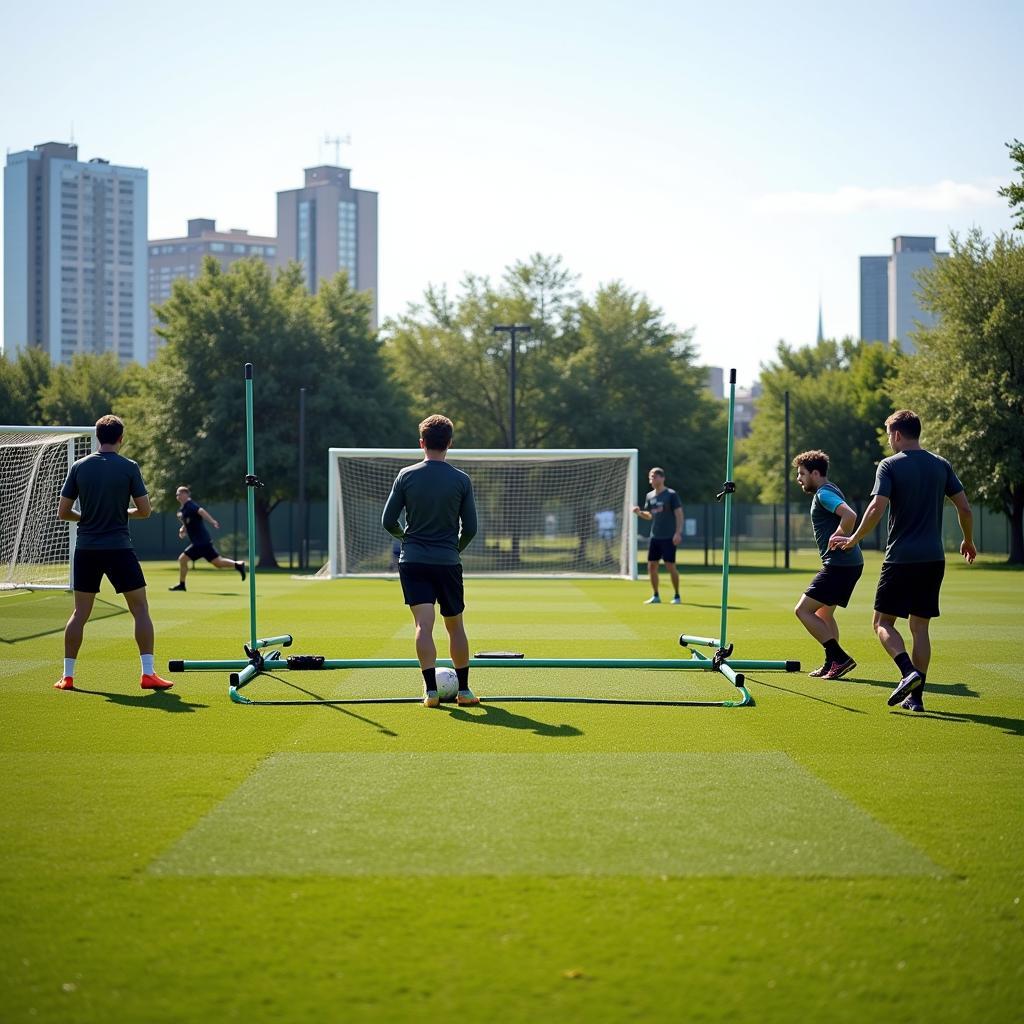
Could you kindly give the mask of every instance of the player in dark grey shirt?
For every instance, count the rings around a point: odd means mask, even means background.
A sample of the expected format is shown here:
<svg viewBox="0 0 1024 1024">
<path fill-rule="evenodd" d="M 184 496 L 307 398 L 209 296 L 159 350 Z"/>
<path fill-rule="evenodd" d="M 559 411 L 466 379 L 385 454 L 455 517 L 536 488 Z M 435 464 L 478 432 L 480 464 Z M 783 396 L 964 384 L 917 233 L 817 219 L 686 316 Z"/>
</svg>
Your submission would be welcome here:
<svg viewBox="0 0 1024 1024">
<path fill-rule="evenodd" d="M 963 537 L 959 551 L 969 564 L 975 561 L 972 509 L 960 481 L 948 461 L 920 447 L 921 420 L 911 410 L 899 410 L 884 421 L 893 455 L 879 462 L 872 498 L 858 527 L 850 537 L 838 532 L 829 540 L 832 548 L 849 549 L 875 528 L 888 507 L 889 533 L 874 605 L 873 626 L 884 649 L 893 658 L 903 677 L 888 699 L 890 707 L 901 703 L 906 710 L 923 711 L 923 690 L 931 655 L 929 622 L 939 615 L 939 596 L 945 565 L 942 538 L 942 511 L 946 497 L 954 504 Z M 909 656 L 895 620 L 907 616 L 913 640 L 913 654 Z"/>
<path fill-rule="evenodd" d="M 436 647 L 432 636 L 437 602 L 449 636 L 450 655 L 458 680 L 457 704 L 465 706 L 480 703 L 469 688 L 469 645 L 462 618 L 465 605 L 460 554 L 477 533 L 477 515 L 470 477 L 445 461 L 453 436 L 453 423 L 444 416 L 432 415 L 419 424 L 420 446 L 424 453 L 424 461 L 400 470 L 383 510 L 381 523 L 386 531 L 403 543 L 398 566 L 405 601 L 414 617 L 416 651 L 425 683 L 424 706 L 439 707 L 436 679 Z M 406 526 L 400 526 L 404 510 Z"/>
<path fill-rule="evenodd" d="M 105 574 L 118 594 L 122 594 L 133 617 L 142 670 L 140 684 L 142 689 L 165 690 L 174 685 L 154 673 L 154 627 L 149 613 L 145 578 L 131 542 L 127 520 L 148 518 L 152 509 L 138 464 L 118 454 L 123 440 L 124 424 L 117 416 L 105 415 L 95 423 L 99 450 L 73 463 L 61 491 L 57 513 L 58 519 L 78 524 L 72 572 L 75 606 L 64 633 L 64 669 L 55 689 L 74 690 L 75 663 L 102 578 Z M 81 511 L 73 509 L 77 500 Z"/>
</svg>

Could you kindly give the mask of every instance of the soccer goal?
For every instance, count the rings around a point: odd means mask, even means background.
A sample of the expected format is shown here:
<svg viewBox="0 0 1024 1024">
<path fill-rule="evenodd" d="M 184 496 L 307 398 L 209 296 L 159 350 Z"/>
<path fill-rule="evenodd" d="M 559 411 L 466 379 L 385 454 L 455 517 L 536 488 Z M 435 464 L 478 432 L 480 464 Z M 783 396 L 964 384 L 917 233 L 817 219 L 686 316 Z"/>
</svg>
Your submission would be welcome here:
<svg viewBox="0 0 1024 1024">
<path fill-rule="evenodd" d="M 479 534 L 461 556 L 465 574 L 478 576 L 636 577 L 637 527 L 632 510 L 637 494 L 637 449 L 549 449 L 452 449 L 447 462 L 471 475 L 479 521 Z M 381 528 L 381 513 L 399 469 L 423 459 L 420 449 L 336 448 L 329 449 L 329 560 L 318 575 L 325 577 L 381 575 L 396 571 L 393 538 Z"/>
<path fill-rule="evenodd" d="M 94 427 L 56 427 L 0 426 L 0 590 L 27 589 L 70 589 L 72 560 L 76 531 L 75 524 L 56 519 L 59 493 L 72 463 L 95 449 Z"/>
</svg>

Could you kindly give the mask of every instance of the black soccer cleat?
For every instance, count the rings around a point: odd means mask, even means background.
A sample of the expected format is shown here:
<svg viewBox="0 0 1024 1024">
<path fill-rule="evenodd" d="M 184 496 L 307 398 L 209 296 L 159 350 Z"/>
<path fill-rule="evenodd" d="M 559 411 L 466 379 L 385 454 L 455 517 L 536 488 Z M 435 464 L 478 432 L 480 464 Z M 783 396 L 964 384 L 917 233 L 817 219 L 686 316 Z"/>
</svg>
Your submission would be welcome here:
<svg viewBox="0 0 1024 1024">
<path fill-rule="evenodd" d="M 244 561 L 238 561 L 235 565 L 236 570 L 238 571 L 241 577 L 242 582 L 244 582 L 246 578 L 246 570 Z"/>
<path fill-rule="evenodd" d="M 168 588 L 171 591 L 186 591 L 186 586 L 183 582 L 179 582 L 179 584 Z"/>
</svg>

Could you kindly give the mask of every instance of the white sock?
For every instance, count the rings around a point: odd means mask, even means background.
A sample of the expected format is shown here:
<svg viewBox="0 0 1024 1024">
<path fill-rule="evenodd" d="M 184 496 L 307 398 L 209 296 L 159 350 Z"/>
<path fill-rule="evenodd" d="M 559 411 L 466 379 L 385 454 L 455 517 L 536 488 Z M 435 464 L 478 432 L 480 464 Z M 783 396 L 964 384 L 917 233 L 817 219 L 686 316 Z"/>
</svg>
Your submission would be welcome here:
<svg viewBox="0 0 1024 1024">
<path fill-rule="evenodd" d="M 142 674 L 146 675 L 150 675 L 154 674 L 154 654 L 143 654 L 139 656 L 141 657 Z"/>
<path fill-rule="evenodd" d="M 64 658 L 64 666 L 63 677 L 73 677 L 74 673 L 76 658 Z"/>
</svg>

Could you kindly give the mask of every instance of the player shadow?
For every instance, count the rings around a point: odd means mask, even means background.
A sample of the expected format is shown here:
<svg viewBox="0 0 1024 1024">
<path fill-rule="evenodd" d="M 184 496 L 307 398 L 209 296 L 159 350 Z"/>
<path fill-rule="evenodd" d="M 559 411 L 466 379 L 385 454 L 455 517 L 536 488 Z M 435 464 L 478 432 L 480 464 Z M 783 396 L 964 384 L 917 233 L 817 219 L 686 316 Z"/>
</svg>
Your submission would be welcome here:
<svg viewBox="0 0 1024 1024">
<path fill-rule="evenodd" d="M 519 715 L 492 704 L 479 704 L 471 712 L 458 706 L 442 705 L 452 718 L 469 723 L 531 731 L 536 735 L 547 737 L 572 737 L 584 735 L 582 730 L 569 724 L 555 725 L 535 720 L 523 715 Z"/>
<path fill-rule="evenodd" d="M 85 689 L 76 686 L 74 692 L 102 696 L 110 703 L 126 707 L 150 709 L 174 713 L 192 713 L 201 708 L 208 708 L 207 704 L 193 703 L 183 700 L 179 694 L 166 691 L 153 691 L 147 694 L 127 694 Z"/>
<path fill-rule="evenodd" d="M 925 685 L 925 694 L 930 693 L 969 698 L 980 698 L 981 694 L 964 683 L 933 683 L 929 681 Z M 884 689 L 893 690 L 899 680 L 878 680 L 849 675 L 838 681 L 842 684 L 849 683 L 860 685 L 866 685 Z"/>
<path fill-rule="evenodd" d="M 381 723 L 359 714 L 336 703 L 332 703 L 332 699 L 318 694 L 278 675 L 267 673 L 268 677 L 277 681 L 312 698 L 310 701 L 292 701 L 284 700 L 271 702 L 280 705 L 296 705 L 300 704 L 318 706 L 331 709 L 376 728 L 381 734 L 391 737 L 397 737 L 398 733 L 388 728 Z"/>
<path fill-rule="evenodd" d="M 18 633 L 14 622 L 9 622 L 0 628 L 0 643 L 13 645 L 25 641 L 61 633 L 65 630 L 67 619 L 72 606 L 61 609 L 60 621 L 29 633 Z M 101 599 L 97 599 L 90 618 L 92 622 L 111 617 L 128 614 L 128 609 L 123 606 L 114 605 Z"/>
<path fill-rule="evenodd" d="M 981 715 L 972 713 L 938 711 L 927 709 L 923 712 L 912 712 L 897 707 L 892 710 L 904 717 L 924 718 L 956 724 L 975 724 L 988 726 L 1000 729 L 1007 735 L 1024 736 L 1024 719 L 996 716 Z"/>
</svg>

